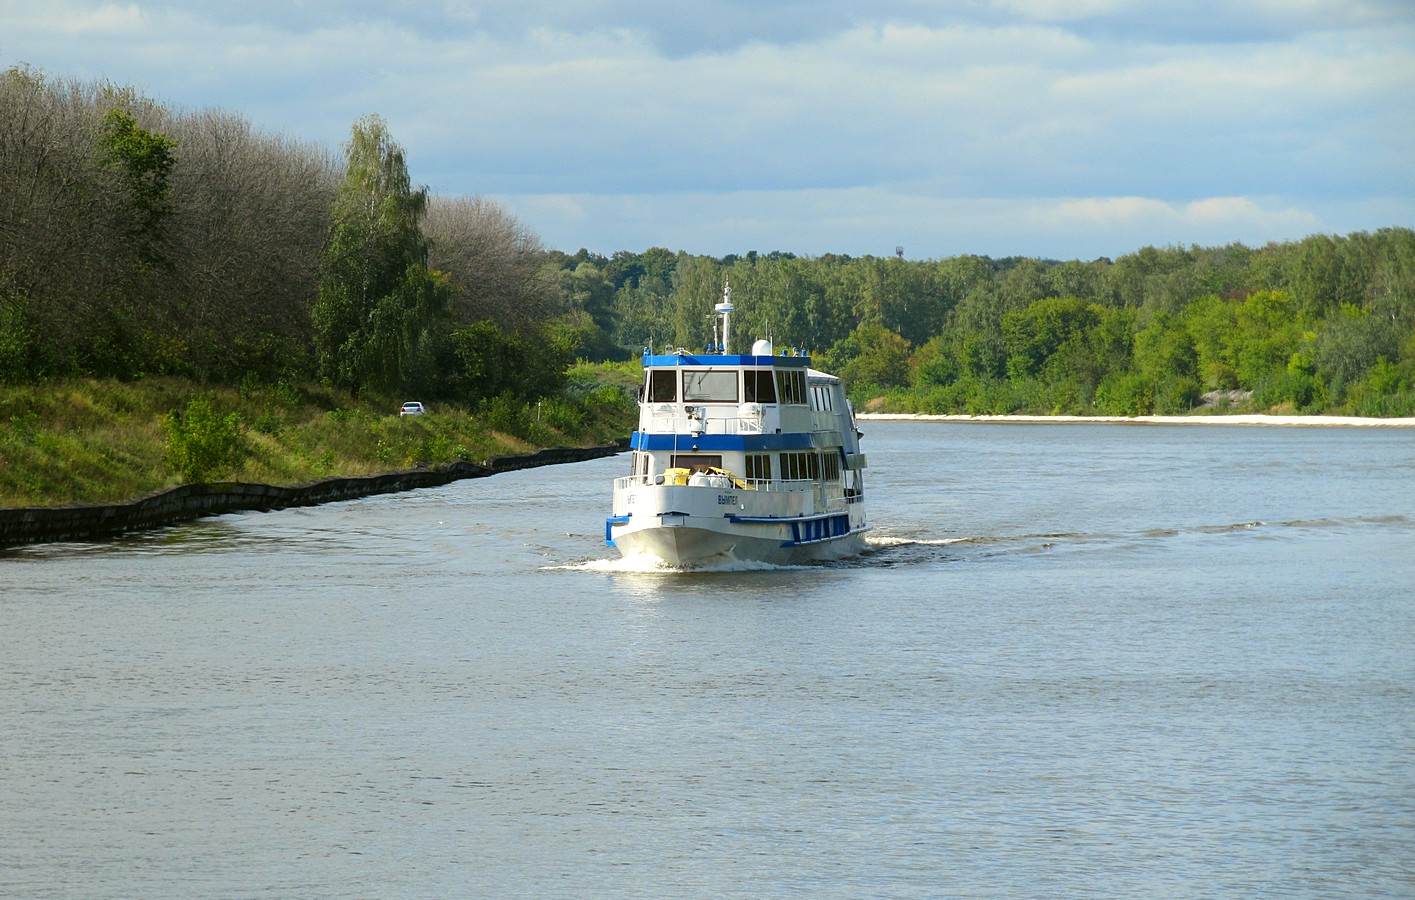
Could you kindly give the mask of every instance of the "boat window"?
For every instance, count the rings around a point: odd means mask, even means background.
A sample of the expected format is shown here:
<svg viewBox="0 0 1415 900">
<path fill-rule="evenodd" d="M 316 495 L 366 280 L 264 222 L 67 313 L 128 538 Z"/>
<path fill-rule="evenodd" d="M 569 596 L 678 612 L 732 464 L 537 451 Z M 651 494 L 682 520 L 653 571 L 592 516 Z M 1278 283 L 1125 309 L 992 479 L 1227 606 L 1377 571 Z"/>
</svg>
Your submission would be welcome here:
<svg viewBox="0 0 1415 900">
<path fill-rule="evenodd" d="M 772 370 L 746 370 L 743 372 L 744 398 L 745 402 L 772 403 L 776 402 L 775 384 Z"/>
<path fill-rule="evenodd" d="M 649 371 L 649 388 L 648 395 L 649 401 L 654 403 L 675 402 L 677 398 L 677 371 L 673 369 L 654 369 Z"/>
<path fill-rule="evenodd" d="M 787 452 L 781 454 L 782 479 L 788 481 L 811 480 L 819 480 L 821 476 L 821 458 L 818 453 L 810 452 Z"/>
<path fill-rule="evenodd" d="M 811 388 L 811 406 L 813 410 L 829 412 L 832 411 L 831 397 L 829 387 L 825 385 L 813 385 Z"/>
<path fill-rule="evenodd" d="M 840 474 L 840 458 L 838 454 L 832 453 L 822 455 L 823 472 L 825 480 L 834 482 L 839 480 Z"/>
<path fill-rule="evenodd" d="M 771 454 L 748 454 L 745 461 L 746 475 L 747 479 L 766 481 L 770 480 L 772 476 Z"/>
<path fill-rule="evenodd" d="M 709 468 L 722 468 L 722 458 L 720 454 L 715 455 L 703 454 L 674 454 L 672 466 L 689 470 L 690 474 L 703 471 Z"/>
<path fill-rule="evenodd" d="M 847 499 L 854 501 L 854 498 L 859 498 L 863 496 L 864 489 L 863 482 L 863 474 L 859 471 L 847 469 L 844 474 L 845 476 L 845 486 L 844 493 Z"/>
<path fill-rule="evenodd" d="M 704 370 L 683 370 L 683 402 L 738 402 L 738 385 L 737 372 L 733 370 L 724 371 Z"/>
<path fill-rule="evenodd" d="M 806 390 L 805 373 L 798 370 L 793 371 L 776 371 L 777 392 L 780 404 L 804 404 L 806 400 Z"/>
</svg>

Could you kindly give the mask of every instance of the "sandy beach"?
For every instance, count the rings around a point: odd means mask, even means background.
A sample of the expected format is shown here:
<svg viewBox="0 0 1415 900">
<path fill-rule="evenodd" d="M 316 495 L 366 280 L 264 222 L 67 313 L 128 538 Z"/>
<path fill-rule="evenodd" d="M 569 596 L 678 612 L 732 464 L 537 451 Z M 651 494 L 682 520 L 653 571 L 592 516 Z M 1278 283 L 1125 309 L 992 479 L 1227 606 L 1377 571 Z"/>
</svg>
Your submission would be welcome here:
<svg viewBox="0 0 1415 900">
<path fill-rule="evenodd" d="M 1415 427 L 1415 418 L 1371 418 L 1317 415 L 1280 415 L 1248 414 L 1175 416 L 1153 415 L 1130 417 L 1113 416 L 1035 415 L 973 415 L 959 414 L 945 415 L 862 413 L 855 418 L 864 421 L 884 421 L 888 420 L 984 423 L 1046 424 L 1198 425 L 1235 426 L 1338 427 Z"/>
</svg>

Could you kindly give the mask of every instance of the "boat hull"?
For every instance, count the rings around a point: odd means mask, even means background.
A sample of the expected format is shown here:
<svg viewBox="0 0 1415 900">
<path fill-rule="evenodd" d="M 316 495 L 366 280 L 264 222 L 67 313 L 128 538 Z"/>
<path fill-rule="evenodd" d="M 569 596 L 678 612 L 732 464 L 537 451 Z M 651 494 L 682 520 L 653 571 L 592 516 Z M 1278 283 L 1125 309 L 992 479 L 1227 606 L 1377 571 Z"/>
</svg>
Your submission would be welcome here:
<svg viewBox="0 0 1415 900">
<path fill-rule="evenodd" d="M 613 537 L 614 544 L 626 558 L 650 557 L 662 564 L 673 567 L 695 567 L 721 562 L 761 562 L 776 565 L 801 564 L 847 558 L 861 553 L 865 545 L 865 530 L 807 543 L 794 543 L 776 536 L 764 536 L 685 525 L 680 526 L 645 528 Z"/>
<path fill-rule="evenodd" d="M 643 485 L 627 489 L 616 504 L 618 515 L 607 520 L 606 537 L 625 557 L 650 557 L 672 567 L 691 567 L 722 561 L 755 561 L 773 564 L 793 564 L 840 559 L 863 551 L 866 526 L 862 511 L 841 503 L 815 507 L 810 492 L 775 493 L 703 487 Z"/>
</svg>

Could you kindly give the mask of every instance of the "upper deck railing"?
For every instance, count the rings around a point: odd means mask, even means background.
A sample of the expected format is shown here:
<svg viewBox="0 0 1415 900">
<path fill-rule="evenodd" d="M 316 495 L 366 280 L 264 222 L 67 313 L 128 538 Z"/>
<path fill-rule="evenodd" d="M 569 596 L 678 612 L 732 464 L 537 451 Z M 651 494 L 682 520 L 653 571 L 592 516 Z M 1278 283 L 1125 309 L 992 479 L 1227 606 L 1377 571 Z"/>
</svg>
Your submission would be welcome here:
<svg viewBox="0 0 1415 900">
<path fill-rule="evenodd" d="M 841 425 L 840 416 L 831 411 L 808 410 L 803 407 L 781 409 L 757 404 L 727 405 L 665 404 L 641 406 L 639 429 L 642 433 L 662 434 L 702 434 L 723 435 L 760 434 L 774 430 L 820 433 L 835 432 Z"/>
<path fill-rule="evenodd" d="M 644 406 L 640 419 L 640 431 L 650 433 L 684 433 L 733 435 L 738 434 L 760 434 L 763 430 L 763 413 L 760 408 L 744 413 L 741 407 L 731 407 L 729 412 L 719 407 L 663 404 L 659 406 Z"/>
</svg>

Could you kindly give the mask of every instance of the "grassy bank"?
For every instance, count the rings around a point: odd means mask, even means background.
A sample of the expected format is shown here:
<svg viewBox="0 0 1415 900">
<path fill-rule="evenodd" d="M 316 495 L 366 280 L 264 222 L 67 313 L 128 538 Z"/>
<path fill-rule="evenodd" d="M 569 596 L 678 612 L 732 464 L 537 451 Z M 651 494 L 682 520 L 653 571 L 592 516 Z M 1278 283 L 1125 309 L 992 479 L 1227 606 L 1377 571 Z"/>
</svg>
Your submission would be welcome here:
<svg viewBox="0 0 1415 900">
<path fill-rule="evenodd" d="M 170 451 L 174 433 L 167 423 L 204 401 L 216 415 L 235 424 L 234 460 L 211 472 L 208 480 L 227 479 L 276 484 L 298 483 L 336 475 L 360 475 L 524 452 L 547 446 L 585 446 L 607 443 L 629 434 L 635 409 L 619 384 L 625 376 L 613 368 L 578 366 L 563 396 L 525 403 L 503 396 L 468 409 L 430 403 L 427 416 L 399 417 L 396 410 L 403 397 L 356 397 L 316 384 L 217 386 L 170 378 L 146 378 L 138 381 L 80 380 L 0 387 L 0 506 L 7 507 L 124 500 L 187 481 Z"/>
</svg>

